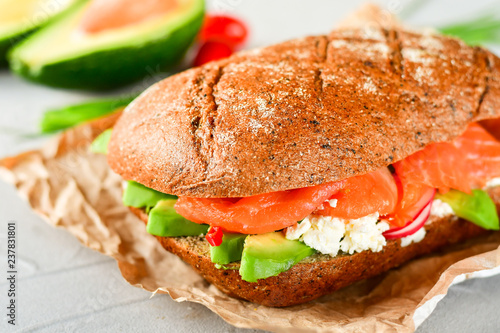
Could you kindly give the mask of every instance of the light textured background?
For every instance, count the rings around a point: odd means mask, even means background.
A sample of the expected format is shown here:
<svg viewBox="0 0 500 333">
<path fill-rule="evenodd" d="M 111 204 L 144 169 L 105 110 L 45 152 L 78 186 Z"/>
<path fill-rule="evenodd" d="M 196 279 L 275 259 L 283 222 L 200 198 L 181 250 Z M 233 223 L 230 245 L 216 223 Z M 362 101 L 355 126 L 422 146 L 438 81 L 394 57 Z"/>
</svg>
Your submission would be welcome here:
<svg viewBox="0 0 500 333">
<path fill-rule="evenodd" d="M 165 295 L 150 298 L 150 294 L 127 284 L 120 275 L 115 261 L 80 245 L 77 240 L 64 231 L 52 228 L 33 213 L 25 202 L 18 198 L 13 188 L 0 182 L 0 300 L 1 332 L 21 331 L 68 332 L 76 331 L 93 332 L 156 332 L 246 332 L 231 326 L 202 306 L 191 303 L 176 303 Z M 252 36 L 248 47 L 261 46 L 304 35 L 325 33 L 363 1 L 295 0 L 214 0 L 209 3 L 210 8 L 230 12 L 244 19 L 249 25 Z M 0 157 L 16 154 L 26 149 L 39 147 L 46 138 L 35 136 L 39 119 L 44 110 L 105 95 L 51 89 L 25 82 L 5 71 L 0 71 Z M 500 303 L 500 276 L 490 278 L 470 280 L 453 287 L 429 318 L 419 328 L 418 332 L 496 332 L 500 326 L 500 317 L 497 313 Z M 468 18 L 498 2 L 485 0 L 467 1 L 419 1 L 389 0 L 377 2 L 396 13 L 403 15 L 405 22 L 419 26 L 436 26 Z M 7 305 L 6 260 L 6 234 L 8 221 L 17 221 L 18 247 L 17 326 L 12 327 L 6 323 L 5 309 Z M 136 87 L 123 90 L 136 90 L 151 84 L 156 78 L 143 79 Z"/>
</svg>

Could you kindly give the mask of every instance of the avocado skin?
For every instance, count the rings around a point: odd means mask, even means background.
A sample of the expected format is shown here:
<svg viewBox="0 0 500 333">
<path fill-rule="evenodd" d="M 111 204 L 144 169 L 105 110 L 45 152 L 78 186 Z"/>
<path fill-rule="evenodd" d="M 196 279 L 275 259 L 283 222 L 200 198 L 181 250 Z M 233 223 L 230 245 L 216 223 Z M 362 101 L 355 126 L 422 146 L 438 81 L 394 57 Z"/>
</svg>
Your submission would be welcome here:
<svg viewBox="0 0 500 333">
<path fill-rule="evenodd" d="M 6 55 L 8 50 L 9 50 L 13 43 L 12 42 L 10 39 L 5 39 L 7 40 L 0 40 L 0 68 L 3 68 L 7 66 L 8 64 Z"/>
<path fill-rule="evenodd" d="M 8 63 L 9 54 L 10 50 L 17 44 L 30 35 L 34 33 L 47 23 L 52 21 L 54 18 L 49 19 L 49 20 L 38 26 L 35 26 L 30 29 L 28 29 L 14 35 L 11 35 L 6 37 L 0 38 L 0 68 L 8 67 L 9 61 Z M 58 15 L 54 16 L 57 17 Z"/>
<path fill-rule="evenodd" d="M 28 32 L 26 32 L 20 36 L 13 36 L 7 37 L 3 39 L 0 39 L 0 68 L 3 68 L 8 66 L 7 56 L 9 49 L 10 49 L 23 38 L 27 35 L 28 35 Z M 29 32 L 33 32 L 34 29 L 29 31 Z"/>
<path fill-rule="evenodd" d="M 184 24 L 163 37 L 144 43 L 138 43 L 134 45 L 128 45 L 114 49 L 96 51 L 81 56 L 46 64 L 36 70 L 32 70 L 27 63 L 15 56 L 16 49 L 21 48 L 32 38 L 37 38 L 36 34 L 22 42 L 10 51 L 8 55 L 11 70 L 21 76 L 31 81 L 54 87 L 95 91 L 117 88 L 139 80 L 150 75 L 154 75 L 166 70 L 176 64 L 182 59 L 201 27 L 204 16 L 204 10 L 200 10 L 197 14 L 188 20 Z"/>
</svg>

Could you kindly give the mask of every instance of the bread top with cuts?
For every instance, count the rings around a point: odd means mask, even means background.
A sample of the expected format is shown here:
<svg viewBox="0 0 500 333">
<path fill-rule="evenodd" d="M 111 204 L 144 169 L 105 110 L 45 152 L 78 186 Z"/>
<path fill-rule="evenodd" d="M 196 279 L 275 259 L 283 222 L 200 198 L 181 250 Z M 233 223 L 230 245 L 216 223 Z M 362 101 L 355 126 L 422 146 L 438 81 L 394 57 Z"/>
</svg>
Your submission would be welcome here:
<svg viewBox="0 0 500 333">
<path fill-rule="evenodd" d="M 470 122 L 500 116 L 500 59 L 485 49 L 468 46 L 458 40 L 429 33 L 422 34 L 395 28 L 365 27 L 333 31 L 330 35 L 301 38 L 259 49 L 241 52 L 225 59 L 188 70 L 168 78 L 152 86 L 128 107 L 115 126 L 109 148 L 108 161 L 112 169 L 126 179 L 135 181 L 162 192 L 188 197 L 241 197 L 276 191 L 305 187 L 343 179 L 375 170 L 402 159 L 432 142 L 449 141 L 462 133 Z"/>
</svg>

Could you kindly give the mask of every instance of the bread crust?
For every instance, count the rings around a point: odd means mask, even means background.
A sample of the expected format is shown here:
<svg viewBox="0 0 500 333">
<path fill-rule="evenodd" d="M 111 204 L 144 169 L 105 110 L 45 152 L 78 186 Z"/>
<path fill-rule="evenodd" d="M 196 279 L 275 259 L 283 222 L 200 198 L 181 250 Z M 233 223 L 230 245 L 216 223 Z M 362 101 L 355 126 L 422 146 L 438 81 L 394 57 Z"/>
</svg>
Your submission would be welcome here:
<svg viewBox="0 0 500 333">
<path fill-rule="evenodd" d="M 307 37 L 256 50 L 239 53 L 227 59 L 182 72 L 154 85 L 128 107 L 115 126 L 109 147 L 108 160 L 111 168 L 125 179 L 133 180 L 164 193 L 195 197 L 240 197 L 316 185 L 370 172 L 404 158 L 430 143 L 450 140 L 461 134 L 469 122 L 500 116 L 500 60 L 485 49 L 470 47 L 458 40 L 435 35 L 414 33 L 398 29 L 388 30 L 372 27 L 334 31 L 328 36 Z"/>
<path fill-rule="evenodd" d="M 461 242 L 474 237 L 486 234 L 490 232 L 455 216 L 450 216 L 439 218 L 431 216 L 431 222 L 425 225 L 426 235 L 422 241 L 402 247 L 399 240 L 388 240 L 386 245 L 381 252 L 365 251 L 351 255 L 342 255 L 335 257 L 319 256 L 317 260 L 305 259 L 287 271 L 273 277 L 259 280 L 254 283 L 243 281 L 238 273 L 239 263 L 227 265 L 231 269 L 219 269 L 212 263 L 208 250 L 208 246 L 203 238 L 186 240 L 186 237 L 156 237 L 164 248 L 178 256 L 192 267 L 209 282 L 228 295 L 271 307 L 283 307 L 304 303 L 333 292 L 361 280 L 376 276 L 392 268 L 397 267 L 413 258 L 433 252 L 445 246 Z M 490 195 L 497 204 L 497 210 L 500 210 L 500 187 L 490 191 Z M 146 224 L 148 216 L 142 209 L 130 208 Z"/>
</svg>

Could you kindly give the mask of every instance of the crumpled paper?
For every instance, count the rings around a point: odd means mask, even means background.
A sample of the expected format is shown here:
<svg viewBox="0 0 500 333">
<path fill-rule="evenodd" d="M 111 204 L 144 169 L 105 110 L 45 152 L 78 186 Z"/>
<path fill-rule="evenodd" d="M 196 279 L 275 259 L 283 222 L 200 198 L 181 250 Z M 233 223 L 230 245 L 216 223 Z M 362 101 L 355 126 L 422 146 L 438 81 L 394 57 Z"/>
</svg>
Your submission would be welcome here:
<svg viewBox="0 0 500 333">
<path fill-rule="evenodd" d="M 155 293 L 168 293 L 176 301 L 191 301 L 203 304 L 229 323 L 239 327 L 254 328 L 280 332 L 341 332 L 388 331 L 411 332 L 430 314 L 451 285 L 471 277 L 492 275 L 500 273 L 500 234 L 496 233 L 458 245 L 441 252 L 415 260 L 375 278 L 359 282 L 332 294 L 302 305 L 285 308 L 269 308 L 229 297 L 208 283 L 177 257 L 164 250 L 154 238 L 146 232 L 144 224 L 121 204 L 122 178 L 111 171 L 107 165 L 105 156 L 89 153 L 90 142 L 103 130 L 112 126 L 119 115 L 115 115 L 86 124 L 66 132 L 39 150 L 0 160 L 0 178 L 13 184 L 34 210 L 52 225 L 63 228 L 79 239 L 82 244 L 116 259 L 123 276 L 130 284 Z M 382 24 L 390 17 L 373 7 L 367 7 L 353 20 Z M 394 24 L 389 20 L 384 24 Z"/>
</svg>

